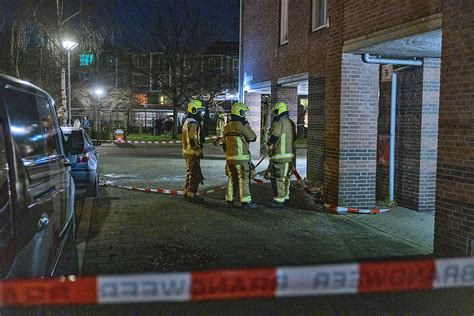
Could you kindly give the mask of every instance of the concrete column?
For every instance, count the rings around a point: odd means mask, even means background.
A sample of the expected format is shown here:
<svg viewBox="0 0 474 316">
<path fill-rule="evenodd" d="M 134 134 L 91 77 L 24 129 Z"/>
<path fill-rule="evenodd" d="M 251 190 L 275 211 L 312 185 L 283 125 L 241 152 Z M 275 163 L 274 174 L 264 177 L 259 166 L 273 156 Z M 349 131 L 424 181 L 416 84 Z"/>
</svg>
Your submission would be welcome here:
<svg viewBox="0 0 474 316">
<path fill-rule="evenodd" d="M 474 251 L 474 213 L 474 100 L 473 85 L 474 71 L 474 33 L 472 29 L 472 14 L 465 14 L 474 10 L 474 1 L 443 1 L 443 28 L 441 78 L 439 114 L 439 129 L 435 226 L 434 251 L 436 256 L 471 256 Z"/>
<path fill-rule="evenodd" d="M 247 114 L 246 117 L 257 136 L 257 141 L 250 144 L 250 149 L 251 153 L 254 160 L 259 159 L 260 155 L 261 137 L 261 114 L 262 102 L 261 104 L 262 96 L 260 93 L 251 93 L 245 92 L 244 100 L 250 110 Z"/>
<path fill-rule="evenodd" d="M 271 91 L 271 100 L 272 106 L 278 102 L 284 102 L 288 105 L 289 111 L 289 115 L 293 122 L 297 123 L 298 109 L 298 91 L 297 87 L 292 87 L 272 86 Z"/>
<path fill-rule="evenodd" d="M 308 141 L 307 164 L 307 175 L 308 179 L 319 183 L 324 181 L 324 169 L 325 135 L 325 78 L 309 78 L 308 115 Z"/>
<path fill-rule="evenodd" d="M 339 146 L 339 167 L 338 206 L 370 207 L 375 205 L 377 133 L 378 103 L 379 81 L 379 66 L 377 65 L 363 63 L 359 55 L 342 54 L 341 81 L 340 117 Z"/>
</svg>

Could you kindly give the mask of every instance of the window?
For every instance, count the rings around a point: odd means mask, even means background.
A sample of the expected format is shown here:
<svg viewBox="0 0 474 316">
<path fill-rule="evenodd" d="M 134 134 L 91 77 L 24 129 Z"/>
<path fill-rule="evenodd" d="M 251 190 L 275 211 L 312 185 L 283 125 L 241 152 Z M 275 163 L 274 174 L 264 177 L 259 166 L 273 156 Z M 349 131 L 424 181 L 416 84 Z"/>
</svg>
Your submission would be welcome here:
<svg viewBox="0 0 474 316">
<path fill-rule="evenodd" d="M 280 44 L 284 44 L 288 42 L 288 4 L 289 0 L 281 0 L 280 3 Z"/>
<path fill-rule="evenodd" d="M 313 0 L 312 3 L 312 31 L 314 31 L 324 27 L 327 26 L 327 0 Z"/>
<path fill-rule="evenodd" d="M 12 89 L 5 89 L 4 99 L 7 105 L 11 125 L 10 127 L 13 140 L 19 151 L 21 157 L 25 165 L 40 161 L 44 161 L 44 158 L 58 155 L 58 131 L 55 124 L 55 116 L 53 107 L 46 98 L 40 95 L 27 92 L 22 92 Z"/>
</svg>

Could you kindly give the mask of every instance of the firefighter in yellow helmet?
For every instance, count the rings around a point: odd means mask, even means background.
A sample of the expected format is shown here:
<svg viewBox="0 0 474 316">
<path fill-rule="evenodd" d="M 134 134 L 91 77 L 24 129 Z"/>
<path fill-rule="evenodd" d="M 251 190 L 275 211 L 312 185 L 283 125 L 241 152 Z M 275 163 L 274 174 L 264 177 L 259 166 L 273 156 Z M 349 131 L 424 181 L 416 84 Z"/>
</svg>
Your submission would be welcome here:
<svg viewBox="0 0 474 316">
<path fill-rule="evenodd" d="M 242 209 L 243 208 L 256 209 L 257 205 L 253 203 L 250 191 L 250 187 L 251 175 L 253 167 L 251 160 L 251 155 L 249 149 L 249 143 L 256 141 L 256 135 L 245 118 L 246 113 L 249 109 L 246 104 L 238 102 L 232 105 L 231 112 L 231 120 L 224 126 L 224 133 L 223 148 L 226 153 L 226 173 L 228 181 L 225 199 L 229 207 L 233 207 L 234 203 L 234 196 L 238 190 Z"/>
<path fill-rule="evenodd" d="M 214 141 L 214 145 L 216 145 L 221 142 L 223 137 L 225 124 L 226 124 L 226 119 L 225 114 L 223 111 L 219 111 L 218 114 L 216 122 L 216 140 Z"/>
<path fill-rule="evenodd" d="M 201 172 L 200 161 L 203 157 L 203 147 L 201 135 L 201 129 L 202 113 L 206 110 L 201 100 L 192 100 L 188 105 L 187 117 L 182 128 L 182 153 L 185 160 L 187 168 L 186 173 L 186 178 L 184 187 L 185 199 L 194 203 L 199 203 L 203 202 L 203 199 L 197 195 L 198 187 L 200 183 L 202 184 L 204 179 Z"/>
<path fill-rule="evenodd" d="M 272 109 L 274 116 L 270 132 L 270 136 L 267 144 L 269 151 L 270 163 L 265 178 L 270 179 L 272 183 L 274 198 L 270 206 L 274 208 L 279 208 L 288 205 L 290 197 L 290 178 L 293 166 L 293 161 L 294 155 L 293 151 L 296 138 L 296 127 L 294 123 L 289 117 L 288 106 L 283 102 L 277 102 Z"/>
</svg>

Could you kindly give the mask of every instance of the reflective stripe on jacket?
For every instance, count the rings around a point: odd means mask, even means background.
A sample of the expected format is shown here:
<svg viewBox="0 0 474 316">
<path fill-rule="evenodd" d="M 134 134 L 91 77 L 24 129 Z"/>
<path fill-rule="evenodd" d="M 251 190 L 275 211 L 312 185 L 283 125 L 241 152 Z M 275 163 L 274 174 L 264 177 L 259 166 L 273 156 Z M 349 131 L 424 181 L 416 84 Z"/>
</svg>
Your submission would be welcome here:
<svg viewBox="0 0 474 316">
<path fill-rule="evenodd" d="M 239 121 L 231 121 L 224 127 L 224 143 L 226 151 L 226 160 L 235 161 L 251 161 L 251 156 L 249 150 L 249 143 L 256 140 L 256 136 L 249 124 L 244 124 Z"/>
</svg>

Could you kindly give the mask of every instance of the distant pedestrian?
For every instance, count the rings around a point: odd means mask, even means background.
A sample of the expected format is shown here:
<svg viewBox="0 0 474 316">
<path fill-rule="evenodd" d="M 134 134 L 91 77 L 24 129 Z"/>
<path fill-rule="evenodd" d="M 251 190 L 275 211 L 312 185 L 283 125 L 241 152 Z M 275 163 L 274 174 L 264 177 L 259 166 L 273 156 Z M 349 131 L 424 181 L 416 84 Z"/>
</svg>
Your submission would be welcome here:
<svg viewBox="0 0 474 316">
<path fill-rule="evenodd" d="M 165 121 L 164 125 L 164 129 L 166 133 L 166 135 L 170 136 L 173 128 L 173 120 L 170 118 L 169 118 Z"/>
<path fill-rule="evenodd" d="M 157 118 L 156 117 L 155 122 L 156 135 L 162 135 L 163 133 L 163 122 L 161 118 Z"/>
<path fill-rule="evenodd" d="M 204 201 L 197 193 L 199 184 L 203 184 L 204 179 L 201 170 L 200 161 L 203 157 L 203 146 L 201 140 L 201 123 L 202 119 L 201 112 L 206 109 L 200 100 L 194 100 L 189 103 L 187 116 L 182 129 L 182 153 L 185 160 L 187 168 L 186 173 L 186 178 L 184 187 L 185 199 L 193 203 L 201 203 Z"/>
<path fill-rule="evenodd" d="M 76 119 L 74 122 L 73 127 L 76 128 L 80 128 L 81 127 L 81 123 L 80 123 L 79 119 Z"/>
</svg>

